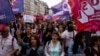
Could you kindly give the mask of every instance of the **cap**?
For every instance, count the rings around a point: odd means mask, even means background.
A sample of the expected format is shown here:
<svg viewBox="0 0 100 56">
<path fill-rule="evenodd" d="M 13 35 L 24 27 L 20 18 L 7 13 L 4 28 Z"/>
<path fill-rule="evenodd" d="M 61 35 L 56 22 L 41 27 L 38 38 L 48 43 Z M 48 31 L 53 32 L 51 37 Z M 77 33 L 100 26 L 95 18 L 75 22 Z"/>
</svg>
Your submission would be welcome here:
<svg viewBox="0 0 100 56">
<path fill-rule="evenodd" d="M 4 31 L 8 26 L 6 25 L 0 24 L 0 32 Z"/>
</svg>

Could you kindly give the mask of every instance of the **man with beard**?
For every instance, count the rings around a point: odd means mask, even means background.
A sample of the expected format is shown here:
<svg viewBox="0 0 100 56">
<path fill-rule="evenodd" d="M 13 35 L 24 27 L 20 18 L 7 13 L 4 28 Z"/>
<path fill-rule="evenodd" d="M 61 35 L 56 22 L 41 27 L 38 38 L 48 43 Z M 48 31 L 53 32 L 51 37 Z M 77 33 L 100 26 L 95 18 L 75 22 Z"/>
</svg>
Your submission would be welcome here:
<svg viewBox="0 0 100 56">
<path fill-rule="evenodd" d="M 67 55 L 67 51 L 69 46 L 70 46 L 71 43 L 73 43 L 74 36 L 76 35 L 76 31 L 74 29 L 73 22 L 72 21 L 68 21 L 67 26 L 67 28 L 61 35 L 62 40 L 63 38 L 64 48 L 66 55 L 65 56 Z"/>
<path fill-rule="evenodd" d="M 8 26 L 4 26 L 2 31 L 0 33 L 1 33 L 0 36 L 0 56 L 12 56 L 18 51 L 19 47 L 16 39 L 11 35 L 9 31 L 9 27 Z"/>
</svg>

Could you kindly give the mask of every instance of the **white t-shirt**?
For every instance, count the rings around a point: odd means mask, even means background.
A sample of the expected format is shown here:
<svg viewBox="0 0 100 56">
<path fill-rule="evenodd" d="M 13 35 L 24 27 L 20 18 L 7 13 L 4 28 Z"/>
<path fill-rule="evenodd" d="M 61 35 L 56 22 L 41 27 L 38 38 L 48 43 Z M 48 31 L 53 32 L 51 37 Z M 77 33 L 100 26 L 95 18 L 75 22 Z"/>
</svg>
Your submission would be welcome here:
<svg viewBox="0 0 100 56">
<path fill-rule="evenodd" d="M 2 40 L 2 36 L 0 36 L 0 56 L 5 56 L 14 49 L 18 49 L 19 47 L 17 43 L 17 41 L 14 37 L 13 44 L 12 41 L 13 38 L 11 34 L 9 34 L 9 35 L 6 39 Z"/>
<path fill-rule="evenodd" d="M 74 31 L 70 32 L 67 31 L 69 30 L 66 30 L 61 34 L 61 38 L 65 38 L 66 40 L 66 47 L 67 47 L 73 42 L 73 38 L 76 34 L 76 31 L 72 32 Z"/>
<path fill-rule="evenodd" d="M 98 31 L 97 30 L 96 35 L 100 36 L 100 31 Z"/>
</svg>

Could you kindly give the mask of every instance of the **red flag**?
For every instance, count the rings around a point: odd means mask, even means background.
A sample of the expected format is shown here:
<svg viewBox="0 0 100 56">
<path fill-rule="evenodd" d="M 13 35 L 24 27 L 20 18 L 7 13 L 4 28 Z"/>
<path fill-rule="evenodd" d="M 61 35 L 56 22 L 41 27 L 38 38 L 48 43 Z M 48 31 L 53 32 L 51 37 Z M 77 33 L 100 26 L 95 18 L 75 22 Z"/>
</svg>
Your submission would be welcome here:
<svg viewBox="0 0 100 56">
<path fill-rule="evenodd" d="M 74 17 L 78 30 L 79 31 L 88 30 L 92 31 L 96 31 L 100 30 L 100 26 L 99 28 L 100 24 L 100 0 L 69 0 L 69 3 L 72 9 L 73 19 Z"/>
</svg>

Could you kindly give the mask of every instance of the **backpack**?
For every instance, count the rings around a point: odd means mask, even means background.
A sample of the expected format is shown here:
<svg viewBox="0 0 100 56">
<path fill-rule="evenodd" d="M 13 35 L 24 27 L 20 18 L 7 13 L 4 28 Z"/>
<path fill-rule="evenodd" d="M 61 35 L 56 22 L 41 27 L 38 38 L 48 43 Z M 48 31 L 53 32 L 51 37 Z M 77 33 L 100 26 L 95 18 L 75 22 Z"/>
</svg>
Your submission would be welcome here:
<svg viewBox="0 0 100 56">
<path fill-rule="evenodd" d="M 87 47 L 85 51 L 86 56 L 90 56 L 90 55 L 92 51 L 91 47 Z"/>
<path fill-rule="evenodd" d="M 14 49 L 14 37 L 12 37 L 12 49 Z M 16 52 L 12 55 L 16 56 L 17 52 Z"/>
<path fill-rule="evenodd" d="M 15 37 L 12 37 L 12 48 L 14 45 L 13 46 L 14 38 Z"/>
</svg>

